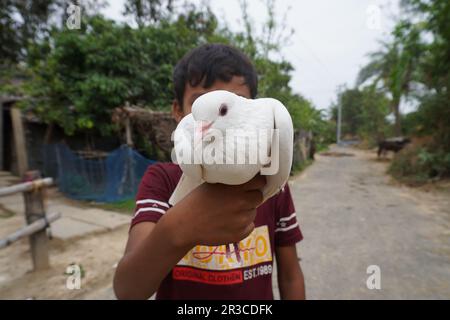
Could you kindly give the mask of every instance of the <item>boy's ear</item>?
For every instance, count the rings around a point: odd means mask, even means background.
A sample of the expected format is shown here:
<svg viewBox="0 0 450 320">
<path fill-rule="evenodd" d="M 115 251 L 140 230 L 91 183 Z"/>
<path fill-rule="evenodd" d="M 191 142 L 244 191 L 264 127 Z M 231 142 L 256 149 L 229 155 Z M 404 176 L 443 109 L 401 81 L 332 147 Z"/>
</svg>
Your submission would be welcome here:
<svg viewBox="0 0 450 320">
<path fill-rule="evenodd" d="M 177 99 L 174 99 L 172 103 L 172 116 L 173 116 L 177 123 L 179 123 L 184 116 L 184 112 L 182 106 L 178 103 Z"/>
</svg>

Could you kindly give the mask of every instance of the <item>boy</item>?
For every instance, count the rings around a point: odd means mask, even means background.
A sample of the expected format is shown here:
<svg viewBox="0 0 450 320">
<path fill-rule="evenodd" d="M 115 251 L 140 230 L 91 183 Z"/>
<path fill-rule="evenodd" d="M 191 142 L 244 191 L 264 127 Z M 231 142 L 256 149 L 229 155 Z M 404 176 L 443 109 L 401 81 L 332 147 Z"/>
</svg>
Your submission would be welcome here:
<svg viewBox="0 0 450 320">
<path fill-rule="evenodd" d="M 114 280 L 114 289 L 118 299 L 148 299 L 157 291 L 156 299 L 273 299 L 272 282 L 273 259 L 276 255 L 280 295 L 282 299 L 305 299 L 303 275 L 298 260 L 295 243 L 302 239 L 288 185 L 279 193 L 261 205 L 262 197 L 261 190 L 265 183 L 265 177 L 258 175 L 244 185 L 234 186 L 204 183 L 171 208 L 168 201 L 182 174 L 180 166 L 170 163 L 150 165 L 143 177 L 138 191 L 135 216 L 132 220 L 125 254 L 118 265 Z M 201 95 L 212 90 L 226 90 L 248 98 L 255 98 L 257 93 L 257 75 L 252 63 L 244 54 L 232 47 L 220 44 L 207 44 L 194 49 L 181 59 L 174 70 L 174 83 L 175 99 L 171 110 L 177 122 L 190 113 L 193 102 Z M 239 242 L 242 262 L 237 262 L 234 254 L 228 256 L 224 245 Z"/>
</svg>

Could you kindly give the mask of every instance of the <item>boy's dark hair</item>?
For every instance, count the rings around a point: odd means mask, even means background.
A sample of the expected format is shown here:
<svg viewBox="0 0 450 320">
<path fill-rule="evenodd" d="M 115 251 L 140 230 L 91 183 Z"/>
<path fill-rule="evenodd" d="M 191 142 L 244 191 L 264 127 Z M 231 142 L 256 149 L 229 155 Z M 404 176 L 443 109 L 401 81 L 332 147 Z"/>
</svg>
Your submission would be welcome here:
<svg viewBox="0 0 450 320">
<path fill-rule="evenodd" d="M 255 98 L 257 94 L 257 73 L 250 59 L 243 53 L 237 49 L 231 46 L 223 44 L 205 44 L 194 49 L 187 53 L 177 64 L 174 70 L 173 77 L 174 91 L 175 97 L 182 108 L 186 82 L 193 87 L 197 86 L 202 82 L 203 88 L 210 88 L 217 79 L 226 82 L 230 82 L 233 76 L 243 76 L 246 84 L 250 90 L 251 98 Z"/>
</svg>

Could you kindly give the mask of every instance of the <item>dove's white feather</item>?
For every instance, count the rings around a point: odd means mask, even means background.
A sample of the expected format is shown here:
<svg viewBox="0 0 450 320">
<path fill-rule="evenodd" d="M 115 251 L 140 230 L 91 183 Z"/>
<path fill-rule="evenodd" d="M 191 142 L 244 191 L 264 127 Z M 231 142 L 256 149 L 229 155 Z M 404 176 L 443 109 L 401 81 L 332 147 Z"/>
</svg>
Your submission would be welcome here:
<svg viewBox="0 0 450 320">
<path fill-rule="evenodd" d="M 270 198 L 283 188 L 289 177 L 292 164 L 293 148 L 293 126 L 291 117 L 289 113 L 282 103 L 275 99 L 267 98 L 263 99 L 258 99 L 264 104 L 271 105 L 274 116 L 274 128 L 278 130 L 278 137 L 273 137 L 271 148 L 271 161 L 278 161 L 278 171 L 272 175 L 267 175 L 266 180 L 267 183 L 263 190 L 264 200 Z M 277 164 L 272 163 L 276 168 Z"/>
<path fill-rule="evenodd" d="M 175 144 L 184 148 L 184 152 L 190 151 L 189 158 L 191 158 L 192 162 L 191 164 L 185 164 L 188 162 L 178 161 L 181 159 L 174 159 L 180 166 L 183 172 L 182 176 L 173 193 L 168 203 L 174 204 L 178 202 L 183 198 L 191 191 L 204 182 L 202 178 L 202 168 L 200 164 L 195 164 L 193 160 L 193 150 L 189 147 L 193 145 L 193 137 L 192 133 L 194 129 L 195 122 L 192 113 L 182 118 L 174 134 L 174 139 L 177 143 Z"/>
<path fill-rule="evenodd" d="M 218 90 L 203 95 L 194 102 L 192 109 L 192 113 L 183 118 L 178 125 L 175 134 L 175 141 L 179 140 L 175 145 L 176 154 L 183 148 L 190 148 L 193 153 L 200 152 L 199 147 L 208 148 L 203 144 L 197 144 L 194 140 L 195 122 L 200 121 L 212 124 L 211 129 L 205 136 L 203 141 L 208 141 L 209 137 L 215 130 L 219 130 L 222 134 L 217 136 L 225 138 L 227 129 L 241 129 L 234 137 L 237 145 L 247 145 L 244 150 L 248 150 L 248 144 L 257 143 L 245 134 L 250 131 L 265 130 L 268 134 L 273 129 L 279 129 L 279 140 L 267 134 L 266 153 L 271 152 L 271 166 L 280 167 L 277 171 L 267 176 L 267 186 L 263 189 L 264 201 L 278 192 L 284 185 L 288 178 L 292 163 L 293 131 L 291 118 L 285 107 L 277 100 L 269 98 L 252 100 L 241 97 L 228 91 Z M 246 153 L 245 164 L 236 164 L 234 158 L 232 163 L 206 164 L 207 163 L 194 164 L 179 163 L 183 174 L 169 201 L 173 206 L 196 187 L 204 182 L 237 185 L 247 182 L 259 172 L 266 163 L 261 163 L 259 157 L 257 163 L 249 164 L 248 153 Z M 226 116 L 219 116 L 218 112 L 220 105 L 226 105 L 228 109 Z M 221 143 L 225 145 L 224 141 L 216 136 L 210 143 L 217 145 Z M 234 157 L 235 152 L 226 152 L 226 148 L 222 148 L 224 159 L 230 154 Z M 263 147 L 260 142 L 258 148 Z"/>
</svg>

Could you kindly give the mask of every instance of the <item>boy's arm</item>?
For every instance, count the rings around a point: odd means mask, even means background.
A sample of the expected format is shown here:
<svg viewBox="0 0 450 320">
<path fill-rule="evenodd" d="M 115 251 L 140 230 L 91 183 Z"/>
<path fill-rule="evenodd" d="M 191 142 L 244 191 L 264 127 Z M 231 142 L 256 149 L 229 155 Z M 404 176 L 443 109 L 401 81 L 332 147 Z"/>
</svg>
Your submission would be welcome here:
<svg viewBox="0 0 450 320">
<path fill-rule="evenodd" d="M 228 186 L 220 184 L 203 184 L 194 190 L 180 202 L 165 213 L 156 224 L 149 222 L 142 222 L 132 227 L 124 256 L 118 264 L 114 279 L 114 290 L 118 299 L 149 299 L 158 288 L 161 282 L 181 258 L 193 247 L 198 244 L 215 245 L 237 242 L 249 235 L 254 227 L 253 221 L 256 215 L 256 207 L 262 202 L 262 194 L 260 190 L 265 184 L 265 177 L 257 176 L 245 184 L 238 186 Z"/>
<path fill-rule="evenodd" d="M 125 253 L 118 265 L 114 279 L 114 290 L 118 299 L 149 299 L 157 289 L 160 283 L 176 263 L 190 250 L 190 246 L 177 243 L 177 238 L 173 231 L 174 227 L 169 210 L 156 224 L 151 222 L 142 222 L 136 225 L 131 229 Z"/>
<path fill-rule="evenodd" d="M 294 204 L 288 183 L 283 190 L 278 195 L 276 199 L 276 208 L 275 251 L 277 265 L 278 283 L 281 299 L 305 299 L 305 287 L 303 275 L 298 258 L 295 244 L 302 240 L 303 236 L 300 229 Z"/>
<path fill-rule="evenodd" d="M 280 246 L 275 248 L 276 255 L 277 267 L 278 283 L 280 294 L 280 298 L 283 300 L 303 300 L 306 298 L 305 293 L 305 288 L 304 279 L 297 254 L 295 245 L 290 246 Z"/>
</svg>

